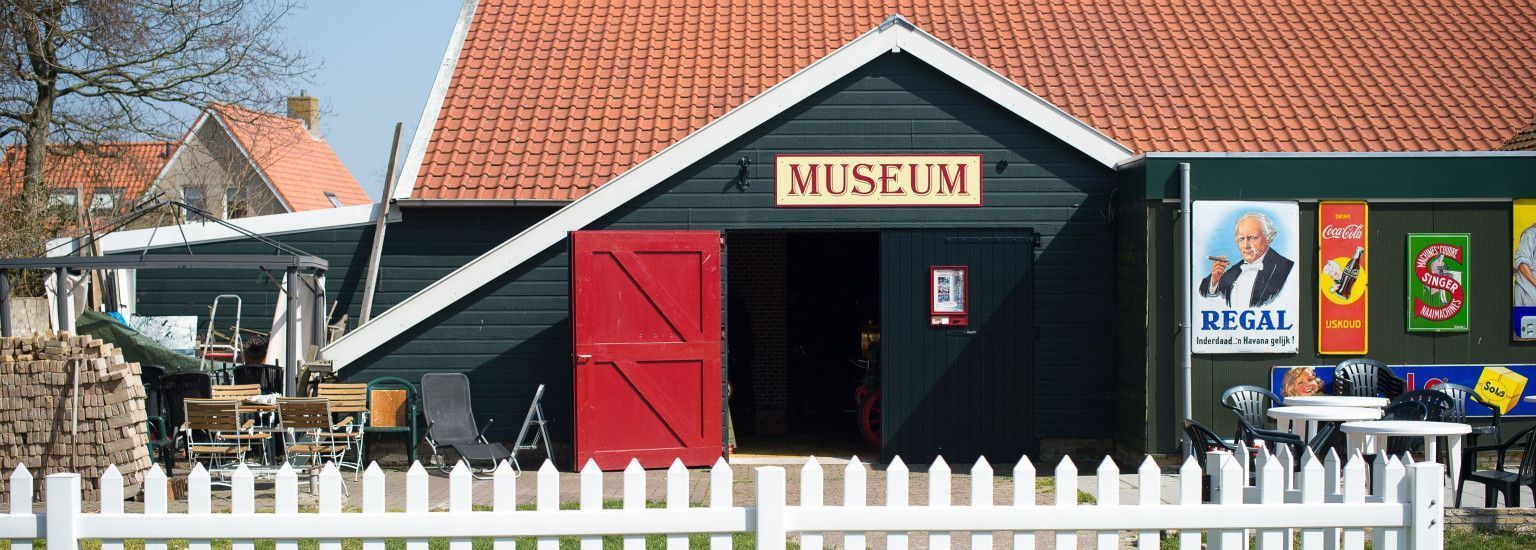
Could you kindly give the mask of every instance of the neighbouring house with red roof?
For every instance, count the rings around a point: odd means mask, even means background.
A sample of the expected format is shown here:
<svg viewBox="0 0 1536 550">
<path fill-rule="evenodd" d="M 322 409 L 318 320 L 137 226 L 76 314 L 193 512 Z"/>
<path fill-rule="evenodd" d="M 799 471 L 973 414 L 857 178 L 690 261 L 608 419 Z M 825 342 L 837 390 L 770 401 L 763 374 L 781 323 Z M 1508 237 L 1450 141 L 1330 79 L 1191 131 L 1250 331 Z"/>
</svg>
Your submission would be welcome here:
<svg viewBox="0 0 1536 550">
<path fill-rule="evenodd" d="M 319 100 L 305 94 L 288 99 L 288 116 L 266 113 L 228 104 L 212 104 L 199 115 L 156 179 L 156 187 L 224 218 L 237 218 L 368 204 L 372 201 L 319 133 Z"/>
<path fill-rule="evenodd" d="M 1514 198 L 1536 197 L 1536 152 L 1498 150 L 1536 118 L 1536 5 L 1490 0 L 1368 2 L 865 0 L 818 2 L 664 0 L 645 2 L 467 0 L 405 160 L 382 253 L 374 316 L 320 350 L 346 380 L 461 372 L 472 380 L 479 416 L 517 417 L 540 386 L 563 465 L 702 465 L 764 441 L 815 442 L 817 451 L 920 462 L 985 458 L 1002 463 L 1074 452 L 1177 453 L 1187 420 L 1234 434 L 1240 421 L 1220 402 L 1224 390 L 1243 384 L 1285 391 L 1346 391 L 1331 366 L 1361 355 L 1383 361 L 1413 390 L 1449 381 L 1474 386 L 1484 364 L 1536 375 L 1536 314 L 1521 309 L 1512 288 Z M 325 283 L 338 313 L 358 314 L 371 215 L 361 208 L 327 222 L 292 214 L 250 219 L 248 227 L 331 260 Z M 1427 279 L 1461 290 L 1455 311 L 1436 322 L 1425 311 L 1413 244 L 1439 237 L 1467 263 Z M 169 275 L 141 273 L 138 308 L 150 314 L 189 314 L 185 305 L 258 284 L 233 280 L 190 301 Z M 227 232 L 193 233 L 194 251 L 255 254 L 264 245 Z M 112 250 L 183 246 L 181 239 L 144 232 L 114 236 Z M 1536 418 L 1536 404 L 1519 404 L 1504 414 L 1504 430 Z M 489 436 L 511 439 L 517 423 L 496 423 Z M 1482 424 L 1493 412 L 1474 403 L 1468 414 Z"/>
<path fill-rule="evenodd" d="M 168 142 L 114 142 L 110 143 L 70 146 L 50 146 L 45 164 L 44 183 L 48 190 L 48 205 L 74 211 L 85 209 L 97 216 L 118 212 L 123 206 L 139 199 L 151 188 L 170 157 L 175 144 Z M 0 182 L 7 197 L 21 192 L 23 170 L 22 152 L 19 146 L 6 147 L 0 170 Z"/>
</svg>

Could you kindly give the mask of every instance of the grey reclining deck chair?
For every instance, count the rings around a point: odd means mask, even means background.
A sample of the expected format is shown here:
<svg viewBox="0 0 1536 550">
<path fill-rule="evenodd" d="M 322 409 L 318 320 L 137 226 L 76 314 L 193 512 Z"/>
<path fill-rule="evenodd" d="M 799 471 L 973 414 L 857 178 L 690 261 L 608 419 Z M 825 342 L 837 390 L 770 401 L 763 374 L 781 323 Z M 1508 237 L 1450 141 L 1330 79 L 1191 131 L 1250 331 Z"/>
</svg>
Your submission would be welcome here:
<svg viewBox="0 0 1536 550">
<path fill-rule="evenodd" d="M 452 465 L 441 457 L 441 447 L 453 448 L 479 477 L 494 470 L 501 461 L 511 457 L 512 453 L 502 444 L 488 442 L 484 436 L 484 429 L 478 429 L 471 408 L 470 385 L 467 376 L 461 373 L 436 373 L 423 375 L 421 383 L 421 394 L 427 425 L 426 439 L 433 452 L 433 460 L 441 470 L 447 471 Z M 486 428 L 495 420 L 489 418 Z"/>
</svg>

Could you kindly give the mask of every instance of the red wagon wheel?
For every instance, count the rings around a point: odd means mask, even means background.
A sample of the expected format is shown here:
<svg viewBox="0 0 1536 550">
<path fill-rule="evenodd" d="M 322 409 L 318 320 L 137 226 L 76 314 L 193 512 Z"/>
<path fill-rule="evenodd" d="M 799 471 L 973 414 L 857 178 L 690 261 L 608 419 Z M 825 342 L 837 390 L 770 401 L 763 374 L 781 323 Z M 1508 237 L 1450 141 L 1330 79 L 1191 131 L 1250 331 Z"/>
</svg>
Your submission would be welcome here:
<svg viewBox="0 0 1536 550">
<path fill-rule="evenodd" d="M 865 441 L 874 446 L 880 446 L 880 434 L 882 423 L 881 404 L 882 398 L 881 391 L 877 389 L 867 395 L 859 409 L 859 430 Z"/>
</svg>

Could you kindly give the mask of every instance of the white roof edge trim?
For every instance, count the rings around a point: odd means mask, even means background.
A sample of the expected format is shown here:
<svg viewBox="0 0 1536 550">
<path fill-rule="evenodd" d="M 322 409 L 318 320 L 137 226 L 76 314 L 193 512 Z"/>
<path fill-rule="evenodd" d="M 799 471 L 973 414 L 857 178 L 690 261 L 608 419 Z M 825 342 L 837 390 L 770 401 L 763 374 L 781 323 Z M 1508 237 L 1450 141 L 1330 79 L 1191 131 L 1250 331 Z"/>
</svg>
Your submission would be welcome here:
<svg viewBox="0 0 1536 550">
<path fill-rule="evenodd" d="M 209 109 L 210 119 L 214 120 L 223 130 L 226 136 L 247 161 L 272 193 L 279 203 L 287 212 L 291 213 L 295 211 L 294 207 L 288 201 L 267 175 L 262 167 L 234 134 L 230 126 L 216 111 Z M 194 136 L 189 133 L 188 142 Z"/>
<path fill-rule="evenodd" d="M 371 224 L 376 219 L 378 209 L 374 203 L 336 208 L 284 213 L 225 220 L 249 232 L 265 236 Z M 197 244 L 247 238 L 244 234 L 217 223 L 204 221 L 171 226 L 120 231 L 104 235 L 99 240 L 103 253 L 115 253 L 150 248 L 178 247 L 184 244 Z M 388 221 L 399 221 L 399 212 L 394 212 Z M 60 255 L 71 251 L 60 249 Z"/>
<path fill-rule="evenodd" d="M 146 194 L 156 189 L 159 189 L 159 185 L 177 161 L 186 144 L 206 122 L 209 117 L 209 113 L 206 109 L 201 112 L 183 138 L 176 146 L 170 157 L 160 171 L 152 181 L 149 189 L 146 190 Z"/>
<path fill-rule="evenodd" d="M 478 0 L 463 0 L 459 16 L 448 42 L 433 85 L 413 134 L 407 154 L 400 168 L 393 198 L 398 199 L 408 199 L 413 195 L 415 185 L 437 118 L 441 111 L 452 76 L 478 4 Z"/>
<path fill-rule="evenodd" d="M 1466 157 L 1483 158 L 1496 157 L 1536 157 L 1536 151 L 1517 151 L 1487 150 L 1485 151 L 1387 151 L 1371 152 L 1367 151 L 1357 152 L 1348 151 L 1340 152 L 1189 152 L 1185 153 L 1173 152 L 1150 152 L 1144 154 L 1148 158 L 1368 158 L 1372 157 L 1391 158 L 1443 158 Z"/>
<path fill-rule="evenodd" d="M 1133 153 L 1039 98 L 896 16 L 886 22 L 837 49 L 671 145 L 428 286 L 326 346 L 320 353 L 341 369 L 425 319 L 564 239 L 567 233 L 586 226 L 702 158 L 884 54 L 904 49 L 954 78 L 1111 167 Z"/>
</svg>

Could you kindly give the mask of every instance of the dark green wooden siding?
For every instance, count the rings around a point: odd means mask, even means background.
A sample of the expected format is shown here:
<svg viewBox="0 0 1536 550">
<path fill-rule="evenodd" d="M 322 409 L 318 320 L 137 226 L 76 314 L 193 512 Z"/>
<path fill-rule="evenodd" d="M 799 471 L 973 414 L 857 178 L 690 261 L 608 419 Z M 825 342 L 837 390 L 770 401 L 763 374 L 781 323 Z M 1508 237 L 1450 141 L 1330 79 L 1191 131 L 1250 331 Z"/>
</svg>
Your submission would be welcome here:
<svg viewBox="0 0 1536 550">
<path fill-rule="evenodd" d="M 1037 317 L 1043 333 L 1036 353 L 1038 433 L 1042 437 L 1112 437 L 1113 411 L 1102 405 L 1102 395 L 1081 382 L 1112 377 L 1114 357 L 1108 312 L 1113 305 L 1113 229 L 1108 198 L 1115 184 L 1113 172 L 903 53 L 883 57 L 719 150 L 593 224 L 592 229 L 766 229 L 811 230 L 906 228 L 1030 228 L 1043 236 L 1036 262 Z M 348 373 L 363 378 L 389 374 L 410 378 L 432 369 L 467 370 L 476 382 L 495 382 L 512 393 L 477 392 L 477 404 L 499 398 L 496 417 L 518 416 L 527 399 L 523 384 L 547 383 L 557 439 L 568 439 L 571 383 L 566 244 L 561 243 L 363 357 Z M 774 207 L 772 164 L 775 153 L 836 152 L 974 152 L 984 155 L 985 208 L 781 209 Z M 747 190 L 736 188 L 737 160 L 744 156 L 753 162 Z M 496 427 L 510 430 L 514 421 Z"/>
<path fill-rule="evenodd" d="M 1536 346 L 1510 341 L 1508 318 L 1510 303 L 1510 203 L 1393 203 L 1380 201 L 1370 204 L 1370 247 L 1374 256 L 1370 281 L 1370 357 L 1392 364 L 1457 364 L 1536 363 Z M 1158 344 L 1147 349 L 1148 385 L 1159 387 L 1147 409 L 1150 450 L 1172 452 L 1178 445 L 1177 425 L 1181 418 L 1181 389 L 1177 389 L 1180 334 L 1176 329 L 1183 293 L 1178 282 L 1178 260 L 1183 254 L 1178 236 L 1178 203 L 1150 203 L 1147 209 L 1154 246 L 1146 259 L 1158 290 L 1150 304 L 1149 320 L 1155 327 L 1148 333 Z M 1225 388 L 1245 384 L 1269 387 L 1269 367 L 1336 364 L 1345 356 L 1316 354 L 1316 203 L 1301 203 L 1301 257 L 1295 259 L 1303 285 L 1299 307 L 1299 352 L 1294 355 L 1196 355 L 1193 364 L 1193 410 L 1197 421 L 1205 422 L 1219 433 L 1233 433 L 1237 421 L 1216 402 Z M 1471 235 L 1471 288 L 1475 294 L 1471 303 L 1471 333 L 1410 333 L 1405 330 L 1405 236 L 1411 232 L 1464 232 Z M 1519 426 L 1520 422 L 1507 422 L 1507 426 Z"/>
</svg>

